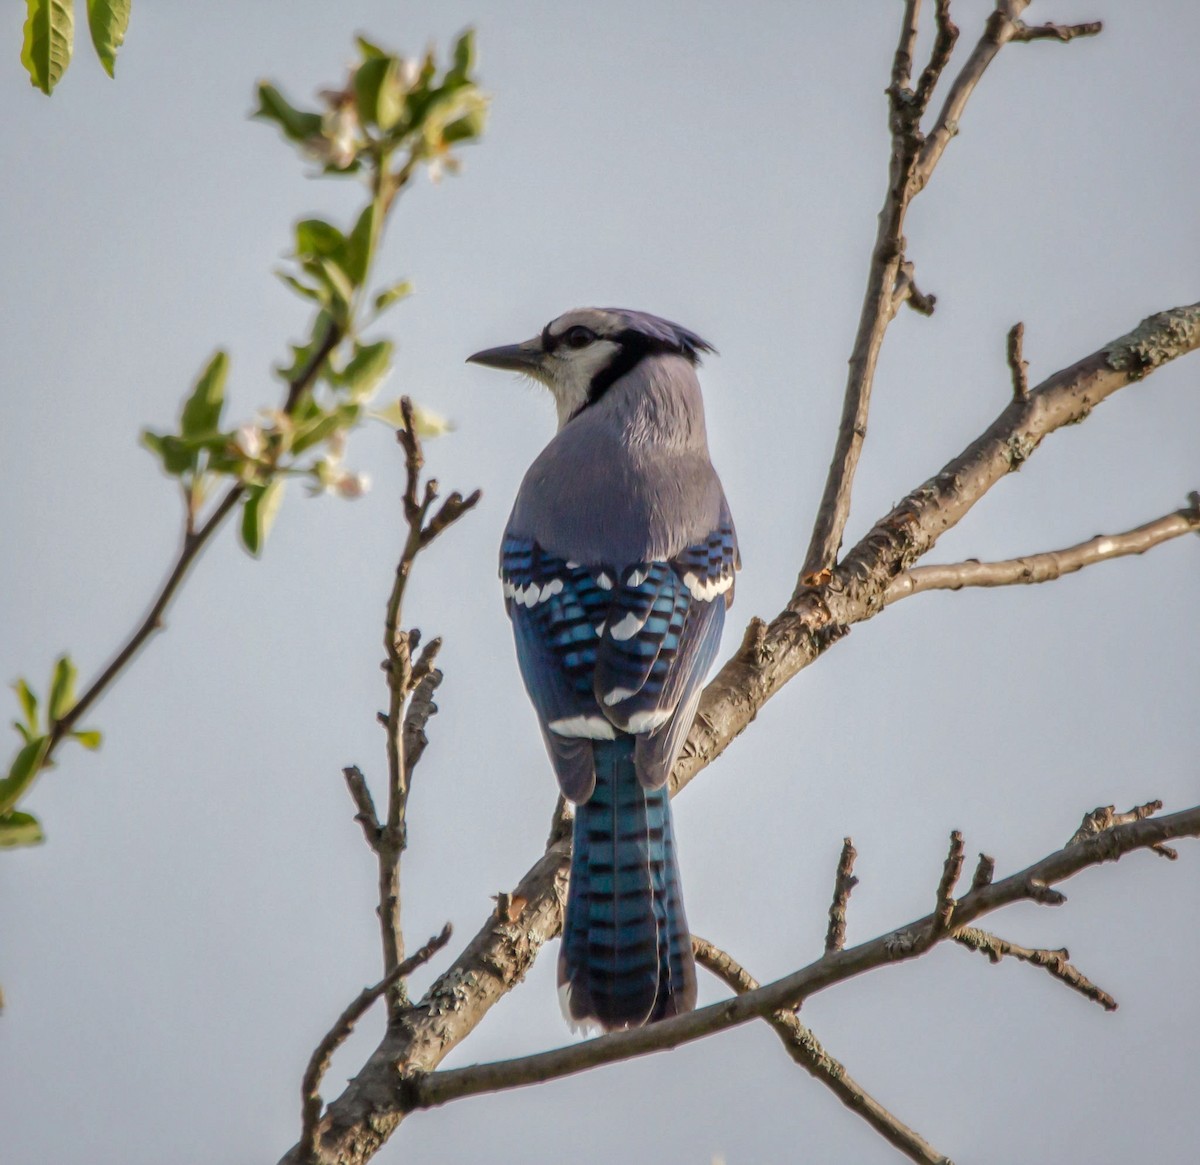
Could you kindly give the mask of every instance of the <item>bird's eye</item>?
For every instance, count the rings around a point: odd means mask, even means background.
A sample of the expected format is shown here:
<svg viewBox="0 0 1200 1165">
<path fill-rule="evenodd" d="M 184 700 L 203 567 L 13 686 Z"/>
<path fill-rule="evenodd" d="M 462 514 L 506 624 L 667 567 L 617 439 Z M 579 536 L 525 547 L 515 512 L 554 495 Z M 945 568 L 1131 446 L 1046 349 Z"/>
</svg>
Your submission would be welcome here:
<svg viewBox="0 0 1200 1165">
<path fill-rule="evenodd" d="M 596 336 L 589 328 L 580 325 L 576 325 L 567 330 L 563 338 L 568 347 L 575 349 L 580 349 L 587 346 L 595 340 Z"/>
</svg>

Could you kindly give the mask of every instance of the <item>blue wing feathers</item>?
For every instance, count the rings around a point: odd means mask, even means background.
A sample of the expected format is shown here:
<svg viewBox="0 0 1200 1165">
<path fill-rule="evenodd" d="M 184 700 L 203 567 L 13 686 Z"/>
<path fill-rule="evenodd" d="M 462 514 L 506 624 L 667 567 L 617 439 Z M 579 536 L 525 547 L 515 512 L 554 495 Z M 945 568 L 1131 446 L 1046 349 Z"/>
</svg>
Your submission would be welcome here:
<svg viewBox="0 0 1200 1165">
<path fill-rule="evenodd" d="M 666 778 L 694 717 L 704 679 L 717 651 L 738 562 L 736 540 L 727 512 L 716 530 L 667 561 L 586 565 L 548 554 L 532 539 L 507 535 L 500 555 L 506 607 L 513 623 L 519 664 L 562 790 L 576 804 L 571 869 L 558 973 L 566 1010 L 574 1022 L 598 1021 L 606 1030 L 639 1025 L 690 1010 L 696 999 L 695 971 L 675 855 Z"/>
</svg>

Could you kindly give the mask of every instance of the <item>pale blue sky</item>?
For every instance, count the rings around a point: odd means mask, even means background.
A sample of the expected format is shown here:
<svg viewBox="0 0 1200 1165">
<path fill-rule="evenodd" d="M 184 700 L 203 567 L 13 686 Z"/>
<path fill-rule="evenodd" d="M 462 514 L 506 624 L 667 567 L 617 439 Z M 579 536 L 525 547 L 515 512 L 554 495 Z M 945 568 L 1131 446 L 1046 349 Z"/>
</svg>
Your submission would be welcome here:
<svg viewBox="0 0 1200 1165">
<path fill-rule="evenodd" d="M 0 351 L 0 678 L 43 678 L 61 649 L 94 673 L 139 615 L 177 544 L 178 502 L 136 440 L 142 426 L 170 424 L 186 386 L 217 344 L 232 351 L 232 409 L 247 417 L 279 395 L 268 370 L 304 327 L 304 308 L 272 277 L 298 216 L 350 214 L 354 192 L 310 179 L 271 128 L 246 120 L 256 79 L 271 76 L 299 101 L 342 75 L 356 30 L 409 52 L 475 24 L 493 113 L 486 141 L 464 153 L 463 175 L 407 193 L 388 235 L 379 277 L 412 277 L 418 293 L 390 317 L 398 365 L 388 385 L 457 420 L 457 432 L 429 447 L 430 467 L 447 487 L 484 489 L 482 505 L 419 563 L 407 617 L 446 640 L 440 708 L 412 798 L 405 912 L 413 942 L 452 919 L 463 942 L 541 850 L 555 786 L 519 681 L 494 569 L 498 538 L 521 473 L 553 430 L 552 408 L 536 391 L 462 363 L 477 348 L 527 337 L 569 306 L 614 303 L 659 312 L 694 328 L 721 349 L 702 371 L 714 454 L 737 520 L 745 563 L 725 652 L 751 614 L 774 615 L 790 591 L 825 473 L 887 164 L 884 89 L 900 4 L 296 3 L 136 5 L 115 83 L 102 76 L 81 30 L 72 70 L 50 101 L 31 89 L 18 65 L 18 6 L 0 24 L 4 165 L 0 178 L 5 343 Z M 91 718 L 108 736 L 99 756 L 67 752 L 30 799 L 50 835 L 44 848 L 0 855 L 0 1129 L 9 1164 L 272 1161 L 296 1139 L 299 1077 L 313 1045 L 351 996 L 379 975 L 372 867 L 339 775 L 350 761 L 380 777 L 381 616 L 399 540 L 397 454 L 380 428 L 356 437 L 349 457 L 376 485 L 356 504 L 288 496 L 262 563 L 248 560 L 228 531 L 201 564 L 160 637 Z M 1199 540 L 1191 538 L 1042 587 L 917 597 L 872 620 L 790 685 L 675 807 L 690 922 L 766 980 L 818 956 L 839 842 L 851 833 L 860 853 L 849 939 L 861 941 L 929 909 L 950 828 L 1009 873 L 1066 841 L 1086 809 L 1159 797 L 1181 809 L 1200 795 Z M 1034 380 L 1096 349 L 1153 311 L 1200 299 L 1196 136 L 1200 12 L 1192 4 L 1038 3 L 1030 19 L 1105 19 L 1098 41 L 1009 47 L 987 76 L 907 231 L 920 285 L 940 298 L 934 318 L 899 317 L 884 348 L 850 538 L 982 432 L 1009 395 L 1003 334 L 1021 318 Z M 1108 1016 L 1027 966 L 997 966 L 955 948 L 820 995 L 804 1018 L 865 1086 L 958 1162 L 1133 1160 L 1152 1128 L 1157 1161 L 1194 1160 L 1200 852 L 1186 845 L 1176 866 L 1144 854 L 1071 883 L 1065 909 L 1018 908 L 991 919 L 995 930 L 1023 944 L 1063 946 L 1122 1006 Z M 387 1162 L 561 1161 L 892 1162 L 898 1155 L 785 1058 L 769 1030 L 754 1028 L 603 1072 L 413 1117 L 378 1159 Z M 1056 435 L 938 546 L 933 561 L 1045 550 L 1158 517 L 1200 486 L 1200 357 L 1123 391 L 1084 424 Z M 550 952 L 449 1063 L 519 1054 L 564 1042 Z M 325 1093 L 357 1068 L 379 1034 L 374 1015 L 335 1060 Z M 975 37 L 986 6 L 958 3 L 964 46 Z"/>
</svg>

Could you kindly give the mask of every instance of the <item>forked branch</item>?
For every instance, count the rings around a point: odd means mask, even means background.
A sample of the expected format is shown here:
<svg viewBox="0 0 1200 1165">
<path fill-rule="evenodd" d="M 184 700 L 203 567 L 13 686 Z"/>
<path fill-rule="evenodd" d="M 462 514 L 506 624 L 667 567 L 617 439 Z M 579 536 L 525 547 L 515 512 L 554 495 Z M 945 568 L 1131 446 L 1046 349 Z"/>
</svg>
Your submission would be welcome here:
<svg viewBox="0 0 1200 1165">
<path fill-rule="evenodd" d="M 911 1160 L 929 1165 L 952 1165 L 949 1159 L 893 1114 L 863 1088 L 846 1070 L 843 1064 L 831 1056 L 808 1027 L 802 1023 L 794 1010 L 779 1010 L 767 1016 L 766 1021 L 777 1033 L 789 1057 L 829 1089 L 852 1111 L 861 1117 L 877 1132 Z M 760 984 L 729 955 L 704 939 L 692 935 L 693 948 L 697 961 L 739 995 L 759 989 Z"/>
<path fill-rule="evenodd" d="M 933 913 L 854 948 L 828 954 L 791 975 L 728 1000 L 642 1028 L 614 1033 L 555 1050 L 510 1060 L 430 1073 L 411 1070 L 406 1073 L 405 1108 L 430 1108 L 468 1096 L 520 1087 L 568 1076 L 598 1066 L 676 1047 L 783 1009 L 795 1009 L 817 992 L 883 966 L 919 957 L 950 935 L 940 923 L 948 878 L 944 875 L 939 888 L 939 908 Z M 1001 907 L 1022 900 L 1057 906 L 1066 898 L 1051 887 L 1087 868 L 1178 837 L 1200 837 L 1200 805 L 1166 817 L 1149 817 L 1112 828 L 1082 843 L 1071 844 L 1005 879 L 972 891 L 954 905 L 955 927 L 961 927 Z"/>
</svg>

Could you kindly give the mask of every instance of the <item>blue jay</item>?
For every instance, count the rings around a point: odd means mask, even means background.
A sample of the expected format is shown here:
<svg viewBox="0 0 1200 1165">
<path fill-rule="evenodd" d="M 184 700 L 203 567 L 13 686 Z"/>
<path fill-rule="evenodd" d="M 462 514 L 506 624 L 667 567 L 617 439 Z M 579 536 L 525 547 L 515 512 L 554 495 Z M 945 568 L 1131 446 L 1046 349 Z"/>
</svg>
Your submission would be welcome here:
<svg viewBox="0 0 1200 1165">
<path fill-rule="evenodd" d="M 470 362 L 524 373 L 548 387 L 557 407 L 558 431 L 524 476 L 503 538 L 500 571 L 521 670 L 562 792 L 575 805 L 572 858 L 558 977 L 563 1012 L 573 1025 L 613 1030 L 641 1025 L 688 1011 L 696 1001 L 695 969 L 677 869 L 666 781 L 695 715 L 704 679 L 716 654 L 739 563 L 734 527 L 718 477 L 710 461 L 696 363 L 712 347 L 692 331 L 647 313 L 618 309 L 577 309 L 551 322 L 532 340 L 475 353 Z"/>
</svg>

